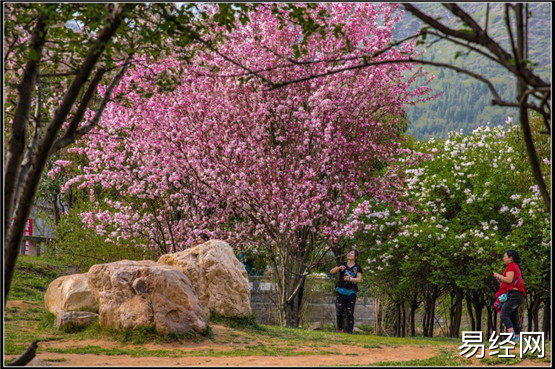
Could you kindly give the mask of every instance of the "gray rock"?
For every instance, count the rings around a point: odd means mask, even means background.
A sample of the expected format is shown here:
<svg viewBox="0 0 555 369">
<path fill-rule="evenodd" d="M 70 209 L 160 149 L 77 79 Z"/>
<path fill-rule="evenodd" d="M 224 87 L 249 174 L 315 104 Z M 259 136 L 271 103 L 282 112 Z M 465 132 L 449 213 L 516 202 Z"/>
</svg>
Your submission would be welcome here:
<svg viewBox="0 0 555 369">
<path fill-rule="evenodd" d="M 319 321 L 315 321 L 317 322 L 313 322 L 308 328 L 308 330 L 319 330 L 323 329 L 323 323 Z"/>
<path fill-rule="evenodd" d="M 87 326 L 93 323 L 98 319 L 99 315 L 95 313 L 86 311 L 63 311 L 58 314 L 54 324 L 55 328 L 61 329 L 82 328 Z"/>
<path fill-rule="evenodd" d="M 35 357 L 27 364 L 24 366 L 51 366 L 43 360 L 39 359 L 40 358 Z"/>
</svg>

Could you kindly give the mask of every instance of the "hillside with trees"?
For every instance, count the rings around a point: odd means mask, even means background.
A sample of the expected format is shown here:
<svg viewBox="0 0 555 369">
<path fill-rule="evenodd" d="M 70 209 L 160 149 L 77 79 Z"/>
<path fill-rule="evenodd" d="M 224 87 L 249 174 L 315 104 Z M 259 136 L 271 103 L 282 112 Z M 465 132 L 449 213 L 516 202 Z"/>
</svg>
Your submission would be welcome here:
<svg viewBox="0 0 555 369">
<path fill-rule="evenodd" d="M 429 66 L 422 66 L 425 70 L 437 76 L 429 85 L 436 91 L 443 91 L 443 95 L 431 101 L 410 107 L 407 111 L 407 116 L 410 123 L 408 133 L 416 137 L 425 139 L 431 137 L 445 138 L 448 132 L 462 129 L 466 134 L 479 126 L 490 124 L 494 126 L 504 123 L 508 115 L 517 118 L 517 108 L 493 106 L 490 103 L 492 97 L 486 85 L 470 77 L 451 70 Z M 476 72 L 491 80 L 504 99 L 514 99 L 516 80 L 503 71 L 502 67 L 497 65 L 476 53 L 464 54 L 463 48 L 446 41 L 439 41 L 425 50 L 421 58 L 432 61 L 451 63 L 457 66 L 464 67 Z M 531 17 L 528 27 L 530 46 L 529 52 L 531 61 L 536 64 L 533 68 L 543 77 L 549 79 L 551 75 L 551 7 L 549 3 L 529 3 L 529 10 Z M 503 3 L 491 3 L 489 11 L 489 24 L 488 33 L 504 47 L 510 50 L 504 17 Z M 465 30 L 464 24 L 458 24 L 452 15 L 440 4 L 423 3 L 416 5 L 420 10 L 436 15 L 444 25 Z M 406 11 L 395 29 L 394 39 L 401 39 L 415 33 L 423 27 L 423 23 Z M 478 19 L 480 24 L 485 24 L 486 14 L 486 3 L 463 3 L 462 8 Z"/>
</svg>

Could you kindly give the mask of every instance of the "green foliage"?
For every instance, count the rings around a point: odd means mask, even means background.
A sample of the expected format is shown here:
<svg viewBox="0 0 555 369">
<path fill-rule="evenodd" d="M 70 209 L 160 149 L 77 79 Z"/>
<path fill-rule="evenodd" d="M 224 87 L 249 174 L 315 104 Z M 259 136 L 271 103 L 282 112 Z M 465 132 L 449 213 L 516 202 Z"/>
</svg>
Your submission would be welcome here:
<svg viewBox="0 0 555 369">
<path fill-rule="evenodd" d="M 130 329 L 111 329 L 103 330 L 103 333 L 116 340 L 123 343 L 142 344 L 150 342 L 172 342 L 191 341 L 198 342 L 203 340 L 206 338 L 212 338 L 213 334 L 211 329 L 208 325 L 206 329 L 203 333 L 198 333 L 192 330 L 183 334 L 174 334 L 176 333 L 162 334 L 158 333 L 154 327 L 137 327 Z"/>
<path fill-rule="evenodd" d="M 121 240 L 116 244 L 107 241 L 93 229 L 85 227 L 79 214 L 90 209 L 94 204 L 85 200 L 80 200 L 74 205 L 66 215 L 63 215 L 57 226 L 57 236 L 47 247 L 46 254 L 63 262 L 67 265 L 76 266 L 80 272 L 85 272 L 94 264 L 104 263 L 117 261 L 125 259 L 134 260 L 154 259 L 155 255 L 151 250 L 136 246 L 136 240 Z"/>
<path fill-rule="evenodd" d="M 62 275 L 68 274 L 66 266 L 62 261 L 53 258 L 49 258 L 21 255 L 18 258 L 11 288 L 10 295 L 10 299 L 18 300 L 22 300 L 30 302 L 37 302 L 42 304 L 45 291 L 53 280 Z"/>
<path fill-rule="evenodd" d="M 534 182 L 517 125 L 505 127 L 481 127 L 469 135 L 452 131 L 446 140 L 431 139 L 426 142 L 408 142 L 409 146 L 417 151 L 432 154 L 432 158 L 407 170 L 406 200 L 415 207 L 415 211 L 387 208 L 370 200 L 366 200 L 373 212 L 360 218 L 371 228 L 356 235 L 355 240 L 361 251 L 361 259 L 367 260 L 369 275 L 362 282 L 388 295 L 391 300 L 398 303 L 422 298 L 421 293 L 428 286 L 434 286 L 445 293 L 471 295 L 489 302 L 499 285 L 491 276 L 494 271 L 501 273 L 505 268 L 501 259 L 504 252 L 510 249 L 517 250 L 522 257 L 521 269 L 528 291 L 543 296 L 549 296 L 551 229 L 549 219 Z M 544 158 L 543 171 L 549 173 L 549 154 L 550 138 L 544 135 L 537 137 L 539 158 Z M 532 120 L 536 132 L 540 124 L 537 116 Z M 551 179 L 547 174 L 546 182 L 550 183 Z"/>
<path fill-rule="evenodd" d="M 263 328 L 256 322 L 254 313 L 248 317 L 226 317 L 219 314 L 215 312 L 211 312 L 209 320 L 214 323 L 218 324 L 222 324 L 231 328 L 240 329 L 245 329 L 262 330 Z"/>
</svg>

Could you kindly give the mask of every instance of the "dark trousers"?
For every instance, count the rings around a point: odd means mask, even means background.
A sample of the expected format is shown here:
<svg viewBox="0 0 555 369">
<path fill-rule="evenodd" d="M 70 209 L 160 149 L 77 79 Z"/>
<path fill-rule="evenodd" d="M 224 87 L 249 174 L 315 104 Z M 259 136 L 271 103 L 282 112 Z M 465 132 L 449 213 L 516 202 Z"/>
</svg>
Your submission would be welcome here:
<svg viewBox="0 0 555 369">
<path fill-rule="evenodd" d="M 337 326 L 338 330 L 343 330 L 343 318 L 346 313 L 347 326 L 345 330 L 348 333 L 353 333 L 354 323 L 354 311 L 356 300 L 356 295 L 355 293 L 348 295 L 342 295 L 336 292 L 336 308 Z"/>
<path fill-rule="evenodd" d="M 523 301 L 524 297 L 522 293 L 516 290 L 512 290 L 508 292 L 508 296 L 507 301 L 504 302 L 501 309 L 500 317 L 506 328 L 513 328 L 515 335 L 520 335 L 519 318 L 519 308 Z"/>
</svg>

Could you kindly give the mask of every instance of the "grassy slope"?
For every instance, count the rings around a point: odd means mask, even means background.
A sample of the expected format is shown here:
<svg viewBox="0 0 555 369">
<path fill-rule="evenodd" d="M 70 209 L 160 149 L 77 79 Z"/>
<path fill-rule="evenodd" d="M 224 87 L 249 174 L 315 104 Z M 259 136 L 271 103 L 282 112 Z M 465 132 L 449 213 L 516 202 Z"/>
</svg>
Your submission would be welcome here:
<svg viewBox="0 0 555 369">
<path fill-rule="evenodd" d="M 62 332 L 53 328 L 54 316 L 45 310 L 43 299 L 44 294 L 50 282 L 61 275 L 67 274 L 67 270 L 57 261 L 42 258 L 21 256 L 18 260 L 14 281 L 9 300 L 21 300 L 27 303 L 7 308 L 4 315 L 4 347 L 6 355 L 18 355 L 35 339 L 46 341 L 58 340 L 79 341 L 92 338 L 101 338 L 122 343 L 121 347 L 109 348 L 91 345 L 80 347 L 46 348 L 39 346 L 39 351 L 48 352 L 107 355 L 124 355 L 149 357 L 222 356 L 274 356 L 319 355 L 338 355 L 330 345 L 346 344 L 362 348 L 394 348 L 398 346 L 412 345 L 420 347 L 437 346 L 440 353 L 431 359 L 378 363 L 373 365 L 423 366 L 456 366 L 463 365 L 464 361 L 457 357 L 457 346 L 461 345 L 459 339 L 440 337 L 429 338 L 417 337 L 385 337 L 365 334 L 341 335 L 328 331 L 314 331 L 256 324 L 252 319 L 235 320 L 212 316 L 211 323 L 226 326 L 225 338 L 230 344 L 242 339 L 246 346 L 225 350 L 184 351 L 179 349 L 187 341 L 211 343 L 214 337 L 210 330 L 203 336 L 196 334 L 177 336 L 161 336 L 148 329 L 123 332 L 113 332 L 102 330 L 97 323 L 80 332 Z M 176 349 L 148 349 L 140 345 L 146 343 L 162 343 L 169 342 L 175 344 Z M 483 363 L 492 364 L 509 363 L 501 359 L 493 358 Z M 309 351 L 297 351 L 302 346 L 316 349 Z M 518 363 L 519 359 L 511 359 L 510 363 Z M 51 362 L 62 361 L 64 359 L 56 359 Z M 551 352 L 549 343 L 547 352 Z"/>
</svg>

